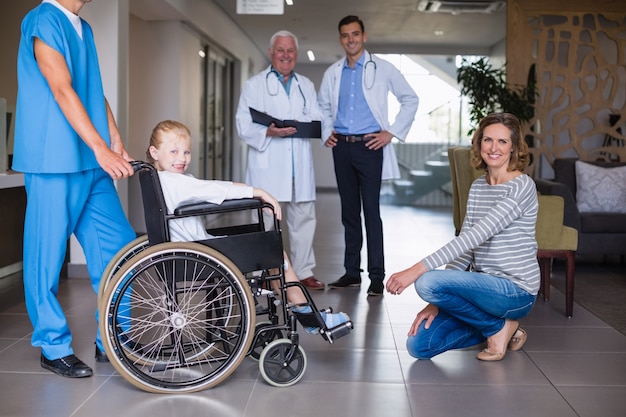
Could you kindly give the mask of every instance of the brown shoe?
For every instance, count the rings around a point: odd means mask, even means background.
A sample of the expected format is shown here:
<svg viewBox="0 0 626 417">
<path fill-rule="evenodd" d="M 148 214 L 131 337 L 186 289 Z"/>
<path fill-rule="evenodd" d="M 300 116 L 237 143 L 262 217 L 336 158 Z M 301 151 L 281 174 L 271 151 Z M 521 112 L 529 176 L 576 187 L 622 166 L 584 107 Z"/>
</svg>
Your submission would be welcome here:
<svg viewBox="0 0 626 417">
<path fill-rule="evenodd" d="M 325 284 L 312 276 L 307 278 L 300 280 L 300 283 L 309 289 L 316 290 L 322 290 L 325 288 Z"/>
</svg>

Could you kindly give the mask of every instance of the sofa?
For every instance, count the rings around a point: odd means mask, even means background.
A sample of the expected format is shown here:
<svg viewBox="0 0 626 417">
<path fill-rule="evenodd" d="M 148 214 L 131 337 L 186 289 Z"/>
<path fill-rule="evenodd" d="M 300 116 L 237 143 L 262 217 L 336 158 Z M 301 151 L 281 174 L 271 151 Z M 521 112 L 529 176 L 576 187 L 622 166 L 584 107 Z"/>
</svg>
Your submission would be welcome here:
<svg viewBox="0 0 626 417">
<path fill-rule="evenodd" d="M 563 196 L 565 207 L 563 223 L 576 229 L 579 234 L 577 255 L 626 255 L 626 163 L 598 161 L 591 161 L 577 164 L 577 158 L 556 158 L 553 165 L 554 175 L 554 180 L 535 179 L 538 191 L 542 194 Z"/>
</svg>

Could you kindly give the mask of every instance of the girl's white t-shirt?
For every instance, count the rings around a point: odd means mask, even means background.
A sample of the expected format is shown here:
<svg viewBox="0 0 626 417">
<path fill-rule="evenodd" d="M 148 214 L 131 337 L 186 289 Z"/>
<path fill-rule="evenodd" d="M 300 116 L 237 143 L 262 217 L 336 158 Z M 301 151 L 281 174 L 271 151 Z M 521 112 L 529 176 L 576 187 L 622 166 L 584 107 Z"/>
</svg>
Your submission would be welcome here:
<svg viewBox="0 0 626 417">
<path fill-rule="evenodd" d="M 247 198 L 253 198 L 253 187 L 228 181 L 208 180 L 198 179 L 189 174 L 179 174 L 166 171 L 159 171 L 158 173 L 168 213 L 173 213 L 175 209 L 185 203 L 206 202 L 220 204 L 225 200 Z M 207 232 L 202 217 L 196 216 L 173 220 L 169 222 L 171 241 L 195 241 L 208 239 L 214 237 Z"/>
</svg>

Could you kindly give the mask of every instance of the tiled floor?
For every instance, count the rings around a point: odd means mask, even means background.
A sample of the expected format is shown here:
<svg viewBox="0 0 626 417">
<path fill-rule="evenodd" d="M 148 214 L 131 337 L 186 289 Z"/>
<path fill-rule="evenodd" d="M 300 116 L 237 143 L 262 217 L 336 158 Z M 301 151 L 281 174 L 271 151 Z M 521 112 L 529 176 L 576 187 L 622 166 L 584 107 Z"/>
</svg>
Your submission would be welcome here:
<svg viewBox="0 0 626 417">
<path fill-rule="evenodd" d="M 60 296 L 74 334 L 74 349 L 95 371 L 95 377 L 79 380 L 60 378 L 39 367 L 39 350 L 31 347 L 29 341 L 30 326 L 23 301 L 10 306 L 0 305 L 0 416 L 103 416 L 128 417 L 149 416 L 304 416 L 415 417 L 494 416 L 605 417 L 626 416 L 626 337 L 578 305 L 571 320 L 564 316 L 564 296 L 554 289 L 550 303 L 539 301 L 529 316 L 521 322 L 530 336 L 523 350 L 509 353 L 502 362 L 486 363 L 475 359 L 478 348 L 444 353 L 430 361 L 414 361 L 405 350 L 405 335 L 414 316 L 424 303 L 410 290 L 398 296 L 366 298 L 366 284 L 361 289 L 329 290 L 313 293 L 318 307 L 332 306 L 351 315 L 356 327 L 351 334 L 330 345 L 319 336 L 302 334 L 301 341 L 308 358 L 308 367 L 302 380 L 290 388 L 275 388 L 265 383 L 259 373 L 257 362 L 247 357 L 230 378 L 215 388 L 198 393 L 185 395 L 152 394 L 136 389 L 114 372 L 110 364 L 96 364 L 93 358 L 95 296 L 84 279 L 63 281 Z M 403 207 L 383 206 L 388 274 L 408 266 L 452 237 L 453 229 L 449 211 Z M 321 192 L 318 196 L 318 230 L 316 239 L 317 277 L 329 283 L 342 273 L 342 229 L 339 219 L 338 195 Z M 11 290 L 7 281 L 0 283 L 0 299 L 5 299 Z"/>
</svg>

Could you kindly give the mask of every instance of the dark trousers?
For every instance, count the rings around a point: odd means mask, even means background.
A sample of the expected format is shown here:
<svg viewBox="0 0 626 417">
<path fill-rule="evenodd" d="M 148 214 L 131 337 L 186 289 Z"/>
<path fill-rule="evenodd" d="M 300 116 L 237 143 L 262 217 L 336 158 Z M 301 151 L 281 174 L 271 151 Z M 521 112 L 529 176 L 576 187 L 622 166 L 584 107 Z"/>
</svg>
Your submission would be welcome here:
<svg viewBox="0 0 626 417">
<path fill-rule="evenodd" d="M 369 278 L 373 281 L 384 279 L 384 261 L 382 221 L 380 215 L 380 196 L 383 154 L 382 148 L 375 151 L 367 148 L 364 142 L 351 142 L 339 141 L 333 149 L 333 156 L 335 172 L 340 196 L 342 221 L 345 231 L 345 245 L 344 266 L 349 276 L 360 277 L 360 256 L 363 240 L 361 217 L 361 206 L 364 214 L 367 241 L 368 265 Z"/>
</svg>

